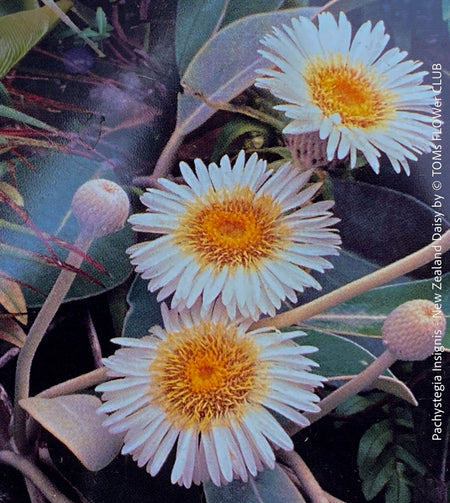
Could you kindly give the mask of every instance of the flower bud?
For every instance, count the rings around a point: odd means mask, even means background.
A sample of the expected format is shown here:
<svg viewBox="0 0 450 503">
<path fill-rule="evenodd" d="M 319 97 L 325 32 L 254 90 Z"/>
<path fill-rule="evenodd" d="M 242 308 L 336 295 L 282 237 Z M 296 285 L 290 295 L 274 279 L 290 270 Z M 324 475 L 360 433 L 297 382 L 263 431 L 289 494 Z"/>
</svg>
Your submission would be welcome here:
<svg viewBox="0 0 450 503">
<path fill-rule="evenodd" d="M 129 210 L 129 201 L 126 193 L 119 185 L 112 181 L 105 179 L 92 179 L 83 184 L 76 192 L 72 201 L 72 210 L 79 223 L 82 232 L 93 237 L 102 236 L 116 231 L 122 228 L 128 216 Z"/>
<path fill-rule="evenodd" d="M 402 304 L 392 311 L 386 318 L 382 328 L 382 333 L 383 343 L 389 351 L 399 360 L 405 360 L 410 361 L 423 360 L 429 356 L 434 352 L 436 344 L 436 336 L 442 337 L 445 331 L 446 323 L 445 317 L 441 310 L 432 302 L 428 300 L 416 299 Z"/>
</svg>

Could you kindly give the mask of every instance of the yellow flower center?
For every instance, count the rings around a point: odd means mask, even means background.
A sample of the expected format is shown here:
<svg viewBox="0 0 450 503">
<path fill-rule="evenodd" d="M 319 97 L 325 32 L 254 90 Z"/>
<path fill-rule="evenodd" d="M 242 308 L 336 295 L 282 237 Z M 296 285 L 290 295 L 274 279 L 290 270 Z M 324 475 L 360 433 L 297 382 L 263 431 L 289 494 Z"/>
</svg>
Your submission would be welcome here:
<svg viewBox="0 0 450 503">
<path fill-rule="evenodd" d="M 168 333 L 167 338 L 158 345 L 157 354 L 150 366 L 152 377 L 151 390 L 158 405 L 162 407 L 170 419 L 181 427 L 197 425 L 202 431 L 214 422 L 228 421 L 230 416 L 239 417 L 252 401 L 265 392 L 267 363 L 258 360 L 258 348 L 251 338 L 238 335 L 237 328 L 209 322 L 205 322 L 200 325 L 177 332 Z"/>
<path fill-rule="evenodd" d="M 354 127 L 365 129 L 383 126 L 384 122 L 395 114 L 393 103 L 396 95 L 380 85 L 380 75 L 374 71 L 370 72 L 361 64 L 349 63 L 340 54 L 326 61 L 318 57 L 307 66 L 305 74 L 305 80 L 308 85 L 311 99 L 327 118 L 334 114 L 338 114 L 343 125 L 347 127 Z"/>
<path fill-rule="evenodd" d="M 212 191 L 206 196 L 197 199 L 180 219 L 180 226 L 175 233 L 177 243 L 186 254 L 194 254 L 202 265 L 212 265 L 220 268 L 226 266 L 232 267 L 239 266 L 250 267 L 256 265 L 260 259 L 272 256 L 279 250 L 288 231 L 287 225 L 278 221 L 282 211 L 281 206 L 269 195 L 261 195 L 257 196 L 247 187 L 236 186 L 233 190 L 222 189 L 216 192 Z"/>
</svg>

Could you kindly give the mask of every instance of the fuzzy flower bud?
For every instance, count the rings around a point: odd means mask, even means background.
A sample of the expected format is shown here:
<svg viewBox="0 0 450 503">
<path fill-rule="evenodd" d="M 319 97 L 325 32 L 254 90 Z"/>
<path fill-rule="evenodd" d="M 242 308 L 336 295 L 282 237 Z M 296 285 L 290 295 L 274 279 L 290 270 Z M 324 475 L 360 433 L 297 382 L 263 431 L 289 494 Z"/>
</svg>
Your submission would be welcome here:
<svg viewBox="0 0 450 503">
<path fill-rule="evenodd" d="M 83 184 L 76 192 L 72 201 L 72 210 L 79 223 L 82 232 L 93 237 L 97 237 L 112 233 L 122 228 L 128 216 L 129 210 L 129 201 L 125 192 L 119 185 L 112 181 L 105 179 L 92 179 Z"/>
<path fill-rule="evenodd" d="M 435 336 L 439 334 L 440 338 L 445 332 L 446 322 L 445 317 L 441 310 L 436 307 L 434 303 L 428 300 L 416 299 L 402 304 L 392 311 L 387 317 L 382 328 L 382 334 L 383 342 L 389 352 L 390 352 L 399 360 L 414 361 L 419 360 L 423 360 L 432 354 L 435 349 Z"/>
</svg>

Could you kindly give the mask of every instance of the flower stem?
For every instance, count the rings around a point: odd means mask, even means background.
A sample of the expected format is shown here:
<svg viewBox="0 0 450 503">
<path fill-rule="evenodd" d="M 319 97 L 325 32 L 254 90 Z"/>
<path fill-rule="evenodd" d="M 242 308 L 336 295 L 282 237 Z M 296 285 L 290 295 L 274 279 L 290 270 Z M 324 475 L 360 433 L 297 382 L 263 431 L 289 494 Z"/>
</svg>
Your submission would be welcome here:
<svg viewBox="0 0 450 503">
<path fill-rule="evenodd" d="M 273 317 L 264 318 L 253 324 L 250 329 L 252 330 L 263 327 L 284 327 L 299 324 L 299 323 L 354 297 L 367 291 L 382 285 L 398 277 L 411 272 L 420 267 L 434 260 L 436 250 L 432 247 L 437 243 L 433 242 L 423 248 L 391 264 L 361 278 L 345 285 L 308 303 Z M 450 230 L 447 230 L 442 236 L 439 242 L 442 255 L 450 249 Z"/>
<path fill-rule="evenodd" d="M 19 401 L 29 396 L 30 375 L 32 363 L 36 352 L 44 336 L 47 329 L 69 289 L 77 273 L 71 270 L 63 269 L 60 273 L 38 314 L 28 334 L 24 344 L 19 353 L 16 370 L 14 415 L 15 419 L 14 424 L 14 437 L 17 447 L 20 452 L 27 452 L 29 448 L 29 444 L 26 433 L 26 411 L 19 406 Z M 81 232 L 73 246 L 83 252 L 87 251 L 93 239 L 92 237 Z M 83 255 L 72 250 L 67 257 L 66 263 L 78 269 L 81 265 L 83 261 Z"/>
<path fill-rule="evenodd" d="M 293 451 L 285 451 L 281 450 L 277 452 L 278 458 L 291 468 L 297 477 L 302 487 L 310 499 L 311 503 L 330 503 L 325 493 L 306 464 L 297 452 Z"/>
<path fill-rule="evenodd" d="M 13 467 L 18 470 L 34 484 L 44 495 L 50 503 L 74 503 L 56 488 L 56 487 L 36 465 L 24 457 L 12 451 L 6 450 L 2 450 L 0 453 L 0 463 L 2 463 Z"/>
<path fill-rule="evenodd" d="M 311 423 L 315 422 L 325 416 L 339 405 L 352 396 L 355 395 L 365 388 L 369 386 L 386 370 L 396 361 L 396 357 L 387 350 L 378 357 L 365 369 L 359 374 L 349 381 L 331 393 L 319 403 L 320 412 L 314 413 L 304 413 L 304 416 L 308 418 Z M 293 424 L 286 428 L 289 435 L 297 433 L 300 429 L 297 425 Z"/>
</svg>

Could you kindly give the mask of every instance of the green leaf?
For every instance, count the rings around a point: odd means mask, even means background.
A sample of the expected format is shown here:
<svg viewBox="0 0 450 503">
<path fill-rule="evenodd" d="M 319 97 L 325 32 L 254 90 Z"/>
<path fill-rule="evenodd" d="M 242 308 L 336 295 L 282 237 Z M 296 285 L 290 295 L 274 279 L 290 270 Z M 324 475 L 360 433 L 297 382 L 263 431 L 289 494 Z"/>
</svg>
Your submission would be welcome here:
<svg viewBox="0 0 450 503">
<path fill-rule="evenodd" d="M 354 395 L 342 403 L 336 408 L 336 412 L 340 415 L 344 415 L 344 416 L 356 414 L 363 411 L 368 407 L 373 405 L 374 401 L 364 396 L 358 395 Z"/>
<path fill-rule="evenodd" d="M 361 476 L 363 479 L 367 479 L 374 470 L 378 458 L 386 447 L 393 441 L 393 433 L 391 428 L 390 421 L 387 419 L 374 424 L 365 432 L 360 441 L 357 459 L 358 468 Z"/>
<path fill-rule="evenodd" d="M 183 76 L 183 83 L 196 91 L 201 92 L 212 101 L 227 102 L 237 96 L 252 84 L 256 78 L 255 70 L 264 65 L 264 61 L 257 51 L 261 48 L 260 40 L 265 34 L 272 31 L 273 26 L 288 22 L 291 18 L 301 15 L 310 17 L 316 12 L 318 8 L 299 8 L 275 12 L 258 14 L 241 19 L 227 26 L 205 44 L 189 64 Z M 182 137 L 197 128 L 213 115 L 214 109 L 205 104 L 201 99 L 186 92 L 179 96 L 178 107 L 177 128 L 175 134 Z"/>
<path fill-rule="evenodd" d="M 442 0 L 442 17 L 443 21 L 449 21 L 450 19 L 450 0 Z"/>
<path fill-rule="evenodd" d="M 88 470 L 97 471 L 108 465 L 118 454 L 123 443 L 121 435 L 112 435 L 101 423 L 107 418 L 105 413 L 99 414 L 97 411 L 102 402 L 99 398 L 91 395 L 74 394 L 50 398 L 31 397 L 20 401 L 20 405 L 39 423 L 69 448 Z"/>
<path fill-rule="evenodd" d="M 413 422 L 412 413 L 410 408 L 395 408 L 395 415 L 393 419 L 396 425 L 403 426 L 409 429 L 413 429 Z"/>
<path fill-rule="evenodd" d="M 338 225 L 345 249 L 353 252 L 381 266 L 389 264 L 408 255 L 429 244 L 433 227 L 435 215 L 435 210 L 415 198 L 392 189 L 360 182 L 332 178 L 333 193 L 336 203 L 333 210 L 335 215 L 342 220 Z M 433 273 L 429 266 L 419 269 L 422 278 L 431 277 Z M 443 226 L 444 230 L 450 226 L 445 220 Z M 429 229 L 429 232 L 418 232 L 418 229 Z M 393 207 L 401 210 L 393 211 Z"/>
<path fill-rule="evenodd" d="M 46 130 L 52 132 L 56 131 L 54 128 L 41 121 L 21 112 L 18 111 L 13 108 L 4 105 L 0 105 L 0 116 L 22 122 L 32 126 Z"/>
<path fill-rule="evenodd" d="M 17 187 L 25 202 L 24 207 L 36 227 L 44 233 L 52 234 L 72 244 L 79 232 L 78 224 L 70 211 L 71 200 L 77 188 L 94 175 L 99 168 L 99 163 L 78 156 L 59 153 L 54 154 L 29 159 L 36 171 L 31 171 L 28 166 L 20 165 L 16 166 Z M 97 268 L 85 261 L 82 267 L 84 271 L 98 280 L 101 284 L 96 284 L 78 274 L 65 300 L 78 299 L 101 293 L 122 283 L 131 273 L 132 269 L 125 251 L 134 241 L 135 235 L 127 224 L 122 230 L 94 240 L 87 254 L 105 268 L 108 274 L 101 273 Z M 34 287 L 45 294 L 49 292 L 59 272 L 58 268 L 48 266 L 37 261 L 24 260 L 19 257 L 11 257 L 0 254 L 0 267 L 5 273 Z M 48 241 L 47 246 L 36 236 L 2 228 L 2 238 L 5 245 L 44 254 L 49 257 L 50 253 L 47 247 L 51 246 L 58 257 L 63 261 L 69 252 Z M 43 302 L 42 296 L 27 288 L 24 292 L 28 307 L 39 305 Z M 114 179 L 113 172 L 104 172 L 102 176 Z"/>
<path fill-rule="evenodd" d="M 178 0 L 177 6 L 176 33 L 175 47 L 176 51 L 176 58 L 179 71 L 182 75 L 191 60 L 206 41 L 210 38 L 220 21 L 228 2 L 227 0 L 217 0 L 213 2 L 206 0 Z"/>
<path fill-rule="evenodd" d="M 176 59 L 180 74 L 184 73 L 188 65 L 204 44 L 221 28 L 241 18 L 254 14 L 278 9 L 283 2 L 279 0 L 263 0 L 243 2 L 239 0 L 216 0 L 212 2 L 208 0 L 179 0 L 177 6 L 176 37 Z"/>
<path fill-rule="evenodd" d="M 304 303 L 347 283 L 404 257 L 429 243 L 429 238 L 426 233 L 418 233 L 416 229 L 433 229 L 434 210 L 416 199 L 391 189 L 348 180 L 331 179 L 334 198 L 336 202 L 333 212 L 342 221 L 337 225 L 343 242 L 341 254 L 330 259 L 335 268 L 323 274 L 313 274 L 323 287 L 321 292 L 308 288 L 300 297 L 300 301 Z M 367 332 L 364 320 L 359 319 L 356 326 L 342 326 L 342 333 L 373 335 L 379 335 L 379 327 L 382 321 L 379 317 L 375 332 Z M 430 284 L 421 287 L 415 294 L 434 300 L 434 294 L 445 293 Z M 363 305 L 359 310 L 335 314 L 354 314 L 369 315 L 368 323 L 374 322 L 373 316 L 384 315 L 375 308 L 373 313 L 366 313 Z M 431 277 L 434 273 L 428 266 L 415 272 L 421 278 Z M 418 278 L 405 276 L 396 279 L 393 283 L 405 283 Z M 384 300 L 381 296 L 369 304 L 372 306 L 383 305 Z M 392 208 L 401 208 L 401 211 L 392 211 Z M 339 327 L 333 326 L 333 331 Z M 440 279 L 436 273 L 436 280 Z"/>
<path fill-rule="evenodd" d="M 261 472 L 253 479 L 246 483 L 236 480 L 224 486 L 218 487 L 211 483 L 204 484 L 204 489 L 207 503 L 305 503 L 304 499 L 282 469 L 277 464 L 274 470 L 266 470 Z"/>
<path fill-rule="evenodd" d="M 385 497 L 385 503 L 410 503 L 411 499 L 411 494 L 409 489 L 407 480 L 403 477 L 404 469 L 404 465 L 400 462 L 396 462 L 396 468 L 391 479 L 387 482 Z"/>
<path fill-rule="evenodd" d="M 283 3 L 283 0 L 256 0 L 243 2 L 242 0 L 230 0 L 222 24 L 223 27 L 239 19 L 253 14 L 271 11 L 274 11 L 280 8 Z"/>
<path fill-rule="evenodd" d="M 0 103 L 1 105 L 10 106 L 12 105 L 12 101 L 8 92 L 4 85 L 0 82 Z"/>
<path fill-rule="evenodd" d="M 364 293 L 331 309 L 324 313 L 308 320 L 308 324 L 337 333 L 350 335 L 373 336 L 380 337 L 382 325 L 386 316 L 399 305 L 409 300 L 418 299 L 428 299 L 435 301 L 435 294 L 440 295 L 440 302 L 443 312 L 450 313 L 450 272 L 442 277 L 442 290 L 434 290 L 432 285 L 436 284 L 433 279 L 412 281 L 402 284 L 380 287 Z M 443 346 L 450 349 L 450 335 L 448 332 L 443 339 Z"/>
<path fill-rule="evenodd" d="M 307 337 L 296 338 L 295 340 L 298 344 L 318 347 L 320 350 L 312 355 L 312 359 L 320 365 L 320 374 L 325 377 L 329 377 L 352 374 L 358 374 L 368 366 L 375 358 L 373 354 L 358 344 L 354 342 L 337 335 L 321 332 L 317 330 L 312 330 L 306 329 Z M 391 371 L 387 371 L 383 374 L 393 377 Z"/>
<path fill-rule="evenodd" d="M 38 8 L 39 4 L 38 0 L 1 0 L 0 5 L 0 17 L 16 12 Z"/>
<path fill-rule="evenodd" d="M 141 338 L 148 332 L 149 328 L 155 325 L 161 325 L 162 321 L 159 304 L 156 299 L 156 295 L 147 290 L 148 282 L 144 280 L 139 276 L 136 276 L 128 293 L 127 300 L 129 305 L 129 309 L 125 318 L 123 332 L 123 337 Z"/>
<path fill-rule="evenodd" d="M 56 25 L 59 21 L 58 16 L 47 6 L 43 6 L 42 8 L 13 13 L 0 18 L 0 78 L 2 78 Z M 65 0 L 56 3 L 60 9 L 66 12 L 71 8 L 72 2 Z"/>
<path fill-rule="evenodd" d="M 238 0 L 231 0 L 224 21 L 236 19 L 241 14 L 252 12 L 260 12 L 240 19 L 229 24 L 208 40 L 204 32 L 203 37 L 204 46 L 197 41 L 196 46 L 202 48 L 196 54 L 192 49 L 190 53 L 195 55 L 184 72 L 182 80 L 188 87 L 208 97 L 211 101 L 228 102 L 254 83 L 255 70 L 266 64 L 257 51 L 261 48 L 260 39 L 272 30 L 274 26 L 279 26 L 298 16 L 312 17 L 321 8 L 315 7 L 302 7 L 271 12 L 261 12 L 269 7 L 279 3 L 266 0 L 257 2 L 242 2 Z M 183 137 L 197 128 L 213 115 L 214 110 L 205 104 L 197 97 L 185 93 L 179 96 L 177 127 L 173 138 Z M 188 22 L 188 18 L 180 17 L 189 29 L 180 30 L 185 36 L 179 36 L 179 51 L 182 51 L 182 41 L 186 39 L 186 33 L 194 32 L 195 21 Z M 334 7 L 340 11 L 350 10 L 359 6 L 358 0 L 345 0 Z M 176 59 L 182 61 L 181 70 L 189 57 L 184 58 L 180 56 Z M 184 0 L 181 4 L 186 4 L 192 9 L 193 1 Z M 212 20 L 208 20 L 209 27 L 205 32 L 211 32 Z M 198 6 L 202 6 L 206 1 L 197 1 Z M 222 6 L 222 2 L 213 2 Z M 203 31 L 203 27 L 198 28 Z"/>
<path fill-rule="evenodd" d="M 399 444 L 397 444 L 395 448 L 396 450 L 396 457 L 405 463 L 412 469 L 416 472 L 423 476 L 427 471 L 426 467 L 413 455 L 406 448 Z"/>
<path fill-rule="evenodd" d="M 102 8 L 98 6 L 96 13 L 96 21 L 98 32 L 101 35 L 106 35 L 107 33 L 107 27 L 108 25 L 106 15 Z"/>
<path fill-rule="evenodd" d="M 304 7 L 309 5 L 309 0 L 285 0 L 283 3 L 283 8 L 287 8 Z"/>
<path fill-rule="evenodd" d="M 395 467 L 395 459 L 389 456 L 385 456 L 385 459 L 380 459 L 379 465 L 374 467 L 375 470 L 373 476 L 371 475 L 363 479 L 362 486 L 362 490 L 366 500 L 370 501 L 372 499 L 381 491 L 392 477 L 392 472 Z"/>
<path fill-rule="evenodd" d="M 239 137 L 245 134 L 256 134 L 265 138 L 268 134 L 268 127 L 256 121 L 248 119 L 239 118 L 227 122 L 221 130 L 217 138 L 211 160 L 213 162 L 219 161 L 222 156 L 227 153 L 229 147 L 232 142 Z"/>
</svg>

